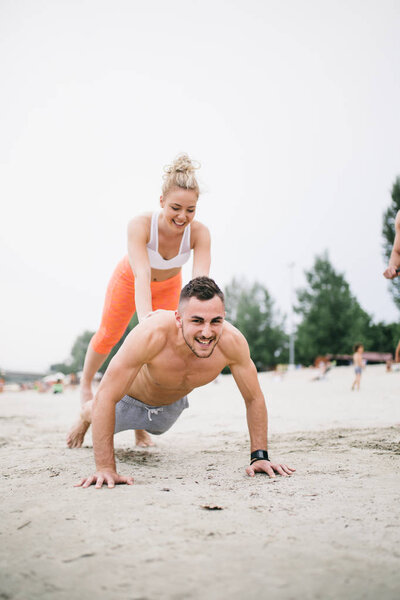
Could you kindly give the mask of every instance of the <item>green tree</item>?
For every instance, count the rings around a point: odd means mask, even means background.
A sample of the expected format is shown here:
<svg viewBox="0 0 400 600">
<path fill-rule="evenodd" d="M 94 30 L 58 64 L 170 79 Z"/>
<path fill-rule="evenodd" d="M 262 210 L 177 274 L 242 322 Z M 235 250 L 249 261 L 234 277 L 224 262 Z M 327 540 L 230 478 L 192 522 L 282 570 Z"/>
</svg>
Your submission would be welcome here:
<svg viewBox="0 0 400 600">
<path fill-rule="evenodd" d="M 400 177 L 397 177 L 391 191 L 391 196 L 392 200 L 388 209 L 384 212 L 383 219 L 382 233 L 383 237 L 383 250 L 385 259 L 388 261 L 390 257 L 395 236 L 395 220 L 397 212 L 400 210 Z M 400 277 L 390 281 L 389 288 L 390 292 L 397 307 L 400 308 Z"/>
<path fill-rule="evenodd" d="M 95 332 L 86 330 L 76 338 L 72 348 L 70 357 L 63 363 L 52 364 L 49 368 L 53 371 L 60 371 L 66 374 L 82 370 L 87 348 L 90 341 Z"/>
<path fill-rule="evenodd" d="M 249 286 L 234 279 L 225 289 L 227 319 L 241 331 L 248 341 L 252 358 L 258 370 L 263 370 L 280 362 L 288 362 L 288 337 L 284 330 L 284 320 L 274 308 L 274 303 L 267 289 L 257 282 Z"/>
<path fill-rule="evenodd" d="M 365 348 L 380 352 L 390 352 L 394 355 L 396 347 L 400 339 L 400 323 L 391 323 L 387 324 L 382 322 L 379 322 L 371 325 L 368 332 L 370 348 Z"/>
<path fill-rule="evenodd" d="M 297 361 L 306 364 L 311 364 L 317 355 L 351 353 L 353 344 L 359 341 L 367 348 L 370 344 L 371 339 L 369 333 L 371 318 L 361 307 L 356 299 L 351 293 L 349 285 L 342 274 L 336 272 L 330 262 L 327 253 L 317 257 L 311 270 L 305 273 L 308 286 L 297 291 L 298 304 L 295 311 L 302 316 L 302 320 L 297 329 L 296 353 Z"/>
<path fill-rule="evenodd" d="M 86 331 L 79 335 L 76 339 L 71 350 L 71 356 L 63 363 L 52 364 L 49 368 L 53 371 L 60 371 L 66 374 L 80 371 L 82 370 L 87 349 L 94 332 L 86 330 Z M 128 334 L 138 323 L 136 312 L 132 318 L 119 342 L 114 346 L 106 360 L 98 371 L 104 373 L 113 357 L 119 349 Z"/>
<path fill-rule="evenodd" d="M 94 333 L 94 332 L 87 330 L 78 336 L 73 345 L 71 352 L 71 359 L 72 357 L 71 365 L 74 371 L 80 371 L 83 367 L 84 361 L 88 345 Z"/>
</svg>

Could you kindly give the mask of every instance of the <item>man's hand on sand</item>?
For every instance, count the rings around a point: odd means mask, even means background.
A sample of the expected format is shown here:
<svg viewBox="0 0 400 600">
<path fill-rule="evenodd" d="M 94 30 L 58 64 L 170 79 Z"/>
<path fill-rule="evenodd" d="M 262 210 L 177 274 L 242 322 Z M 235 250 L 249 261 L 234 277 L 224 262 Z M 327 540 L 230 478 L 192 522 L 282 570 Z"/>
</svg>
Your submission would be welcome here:
<svg viewBox="0 0 400 600">
<path fill-rule="evenodd" d="M 393 279 L 397 277 L 399 274 L 395 266 L 388 266 L 384 272 L 383 274 L 385 278 L 389 279 Z"/>
<path fill-rule="evenodd" d="M 117 484 L 123 484 L 132 485 L 134 481 L 133 477 L 120 476 L 119 474 L 114 471 L 98 471 L 93 475 L 87 478 L 82 478 L 80 482 L 74 485 L 74 487 L 81 487 L 86 488 L 92 485 L 95 485 L 95 488 L 101 488 L 103 484 L 106 484 L 108 488 L 113 488 Z"/>
<path fill-rule="evenodd" d="M 292 475 L 295 469 L 283 464 L 275 463 L 265 460 L 258 460 L 251 465 L 246 468 L 246 472 L 250 477 L 254 477 L 256 473 L 266 473 L 271 478 L 276 478 L 275 471 L 279 474 L 284 477 Z"/>
</svg>

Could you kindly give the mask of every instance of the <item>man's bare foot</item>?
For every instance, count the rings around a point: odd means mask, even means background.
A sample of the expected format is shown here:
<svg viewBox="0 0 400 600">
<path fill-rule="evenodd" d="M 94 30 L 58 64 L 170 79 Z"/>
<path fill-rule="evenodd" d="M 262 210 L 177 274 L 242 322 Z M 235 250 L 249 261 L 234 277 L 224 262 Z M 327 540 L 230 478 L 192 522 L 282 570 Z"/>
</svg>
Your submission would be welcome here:
<svg viewBox="0 0 400 600">
<path fill-rule="evenodd" d="M 155 446 L 155 444 L 152 440 L 149 434 L 144 430 L 135 430 L 135 432 L 136 446 L 143 447 Z"/>
<path fill-rule="evenodd" d="M 74 425 L 69 432 L 67 438 L 67 444 L 69 448 L 76 448 L 81 447 L 86 433 L 90 425 L 90 423 L 84 420 L 80 417 L 78 421 Z"/>
</svg>

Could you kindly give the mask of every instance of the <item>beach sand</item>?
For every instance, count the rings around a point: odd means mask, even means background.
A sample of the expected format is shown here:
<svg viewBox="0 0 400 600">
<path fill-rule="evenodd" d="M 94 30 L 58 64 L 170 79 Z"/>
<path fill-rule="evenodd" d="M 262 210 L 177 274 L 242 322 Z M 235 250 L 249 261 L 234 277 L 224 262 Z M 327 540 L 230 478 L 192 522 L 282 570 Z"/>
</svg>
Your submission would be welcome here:
<svg viewBox="0 0 400 600">
<path fill-rule="evenodd" d="M 118 433 L 115 440 L 119 473 L 135 476 L 135 485 L 102 490 L 74 488 L 73 484 L 94 471 L 92 444 L 89 433 L 82 449 L 69 450 L 65 444 L 66 433 L 76 417 L 80 400 L 77 390 L 58 395 L 25 392 L 0 394 L 1 437 L 0 441 L 1 481 L 0 598 L 17 600 L 86 599 L 148 600 L 225 599 L 399 599 L 400 593 L 400 372 L 386 374 L 383 366 L 368 367 L 363 375 L 360 392 L 350 392 L 354 371 L 347 367 L 334 368 L 325 381 L 311 382 L 312 370 L 290 372 L 280 381 L 272 374 L 259 375 L 269 410 L 270 456 L 298 469 L 293 477 L 270 479 L 262 474 L 250 479 L 245 473 L 249 450 L 244 404 L 231 376 L 221 376 L 217 381 L 190 394 L 190 407 L 168 433 L 155 439 L 157 446 L 148 450 L 133 447 L 133 432 Z M 222 507 L 218 510 L 206 510 L 206 505 Z"/>
</svg>

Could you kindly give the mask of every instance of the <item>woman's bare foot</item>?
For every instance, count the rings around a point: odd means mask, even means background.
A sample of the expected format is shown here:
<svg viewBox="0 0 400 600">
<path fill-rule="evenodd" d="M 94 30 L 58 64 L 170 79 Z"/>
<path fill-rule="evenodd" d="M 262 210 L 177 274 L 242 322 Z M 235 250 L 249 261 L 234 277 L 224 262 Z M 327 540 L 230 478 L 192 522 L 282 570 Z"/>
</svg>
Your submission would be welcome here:
<svg viewBox="0 0 400 600">
<path fill-rule="evenodd" d="M 155 444 L 152 440 L 149 434 L 144 430 L 135 430 L 135 432 L 136 446 L 143 447 L 155 446 Z"/>
<path fill-rule="evenodd" d="M 78 420 L 70 430 L 67 437 L 67 443 L 68 447 L 72 448 L 76 448 L 81 447 L 86 433 L 91 423 L 93 401 L 88 401 L 83 406 Z"/>
<path fill-rule="evenodd" d="M 69 432 L 67 438 L 67 444 L 69 448 L 77 448 L 81 447 L 86 433 L 91 423 L 83 420 L 81 416 L 78 421 L 74 425 Z"/>
</svg>

